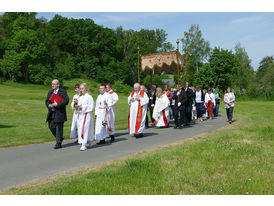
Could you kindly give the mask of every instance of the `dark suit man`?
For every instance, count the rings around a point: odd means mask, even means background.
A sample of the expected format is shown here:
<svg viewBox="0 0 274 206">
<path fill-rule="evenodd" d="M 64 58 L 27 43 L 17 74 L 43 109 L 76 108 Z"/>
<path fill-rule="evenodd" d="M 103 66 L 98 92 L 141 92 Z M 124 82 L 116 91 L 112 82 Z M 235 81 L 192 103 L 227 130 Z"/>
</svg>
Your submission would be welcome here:
<svg viewBox="0 0 274 206">
<path fill-rule="evenodd" d="M 181 84 L 180 86 L 180 90 L 178 92 L 174 92 L 172 97 L 175 101 L 174 110 L 174 114 L 175 124 L 174 129 L 177 129 L 179 126 L 179 129 L 182 129 L 182 125 L 185 117 L 186 108 L 187 96 L 185 90 L 181 88 Z M 179 97 L 179 102 L 178 99 L 178 95 Z"/>
<path fill-rule="evenodd" d="M 149 98 L 149 100 L 148 107 L 150 111 L 151 122 L 153 123 L 155 121 L 152 116 L 154 107 L 155 106 L 156 98 L 156 86 L 154 85 L 152 85 L 152 92 L 150 91 L 149 90 L 147 94 Z"/>
<path fill-rule="evenodd" d="M 186 125 L 190 125 L 189 124 L 192 120 L 192 105 L 194 102 L 194 94 L 192 90 L 188 86 L 188 82 L 185 82 L 184 87 L 185 93 L 186 91 L 187 98 L 186 107 L 185 120 L 184 124 Z"/>
<path fill-rule="evenodd" d="M 59 88 L 59 81 L 57 80 L 53 80 L 52 83 L 52 90 L 49 91 L 48 94 L 47 98 L 45 102 L 47 109 L 48 107 L 48 112 L 46 121 L 48 122 L 49 128 L 53 135 L 55 136 L 56 140 L 56 144 L 53 149 L 58 149 L 62 147 L 63 135 L 63 126 L 65 121 L 67 121 L 66 108 L 67 103 L 68 105 L 69 99 L 69 98 L 65 89 Z M 49 100 L 53 93 L 57 94 L 58 95 L 64 99 L 64 100 L 58 103 L 56 102 L 49 102 Z"/>
</svg>

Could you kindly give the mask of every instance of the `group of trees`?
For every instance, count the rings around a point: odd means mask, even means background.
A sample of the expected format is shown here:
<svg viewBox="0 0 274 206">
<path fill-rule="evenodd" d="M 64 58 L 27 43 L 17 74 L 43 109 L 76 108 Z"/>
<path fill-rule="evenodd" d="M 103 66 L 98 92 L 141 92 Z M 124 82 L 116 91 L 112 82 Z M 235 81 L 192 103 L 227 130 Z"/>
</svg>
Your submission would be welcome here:
<svg viewBox="0 0 274 206">
<path fill-rule="evenodd" d="M 125 30 L 121 27 L 111 29 L 95 24 L 92 19 L 71 19 L 56 15 L 49 22 L 44 18 L 36 18 L 36 13 L 5 13 L 0 16 L 0 78 L 22 82 L 28 82 L 48 85 L 54 77 L 62 80 L 77 77 L 88 78 L 98 82 L 105 82 L 130 85 L 137 80 L 137 47 L 141 48 L 142 55 L 174 50 L 172 44 L 167 41 L 167 33 L 163 30 L 158 29 L 154 30 L 141 29 L 141 31 Z M 255 72 L 251 66 L 251 62 L 246 51 L 239 43 L 235 45 L 234 52 L 217 47 L 210 49 L 210 43 L 203 38 L 199 25 L 191 25 L 189 31 L 185 32 L 181 40 L 183 57 L 187 60 L 187 81 L 192 85 L 199 85 L 203 88 L 214 87 L 223 92 L 229 86 L 233 88 L 237 94 L 260 95 L 273 96 L 273 66 L 273 56 L 265 57 L 260 63 L 259 69 Z M 141 80 L 148 88 L 150 84 L 150 75 L 141 72 Z M 153 75 L 153 84 L 161 84 L 166 75 Z M 185 79 L 184 72 L 181 72 L 181 83 Z M 174 78 L 176 83 L 177 77 L 175 73 Z"/>
<path fill-rule="evenodd" d="M 137 80 L 137 47 L 140 46 L 142 55 L 171 50 L 173 46 L 166 41 L 166 32 L 160 29 L 152 30 L 141 29 L 140 31 L 128 30 L 123 30 L 122 26 L 114 30 L 95 24 L 92 19 L 70 19 L 57 15 L 52 20 L 48 21 L 43 18 L 36 18 L 36 13 L 4 13 L 0 18 L 0 76 L 5 79 L 35 83 L 40 84 L 49 84 L 53 78 L 57 78 L 61 80 L 77 77 L 89 78 L 99 82 L 110 82 L 119 81 L 125 84 L 131 84 Z M 146 74 L 141 74 L 144 79 Z"/>
</svg>

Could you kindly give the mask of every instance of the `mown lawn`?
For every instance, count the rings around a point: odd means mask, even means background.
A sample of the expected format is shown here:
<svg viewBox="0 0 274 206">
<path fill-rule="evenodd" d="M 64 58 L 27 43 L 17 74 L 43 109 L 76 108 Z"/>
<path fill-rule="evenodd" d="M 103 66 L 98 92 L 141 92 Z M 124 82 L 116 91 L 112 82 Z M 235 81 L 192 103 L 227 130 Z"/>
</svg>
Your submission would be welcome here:
<svg viewBox="0 0 274 206">
<path fill-rule="evenodd" d="M 51 133 L 46 122 L 47 109 L 45 105 L 45 101 L 47 94 L 51 87 L 29 84 L 22 84 L 7 82 L 0 85 L 0 147 L 7 147 L 21 145 L 54 141 L 54 138 Z M 128 113 L 127 94 L 119 94 L 120 101 L 118 102 L 117 109 L 118 114 L 116 120 L 116 129 L 123 129 L 127 128 L 127 117 Z M 73 88 L 75 83 L 84 82 L 84 80 L 77 80 L 65 81 L 64 85 L 67 89 L 68 94 L 70 98 L 70 102 L 67 108 L 68 121 L 64 124 L 64 138 L 68 139 L 70 134 L 70 130 L 73 111 L 70 106 L 74 92 Z M 98 84 L 94 82 L 88 82 L 91 92 L 95 102 L 98 95 Z"/>
<path fill-rule="evenodd" d="M 232 125 L 165 147 L 135 155 L 123 160 L 117 160 L 94 169 L 81 170 L 75 174 L 68 175 L 50 179 L 26 186 L 11 189 L 1 194 L 65 194 L 69 195 L 78 194 L 145 194 L 149 195 L 178 194 L 220 194 L 231 195 L 235 194 L 244 195 L 252 195 L 256 194 L 273 195 L 274 191 L 273 185 L 274 163 L 273 155 L 274 147 L 273 141 L 274 133 L 274 101 L 246 101 L 242 102 L 237 102 L 234 115 L 236 120 Z"/>
</svg>

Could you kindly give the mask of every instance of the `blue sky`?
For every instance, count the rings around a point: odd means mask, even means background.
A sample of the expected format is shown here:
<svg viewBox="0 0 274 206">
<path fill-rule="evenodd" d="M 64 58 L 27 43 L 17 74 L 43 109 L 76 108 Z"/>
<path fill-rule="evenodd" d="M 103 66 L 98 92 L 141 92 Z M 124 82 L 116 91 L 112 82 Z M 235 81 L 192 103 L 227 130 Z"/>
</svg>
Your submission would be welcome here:
<svg viewBox="0 0 274 206">
<path fill-rule="evenodd" d="M 150 29 L 163 29 L 168 33 L 167 40 L 176 46 L 176 40 L 182 38 L 185 32 L 190 28 L 191 24 L 199 24 L 204 39 L 210 42 L 211 49 L 217 46 L 226 49 L 233 50 L 237 42 L 241 42 L 241 46 L 245 48 L 252 62 L 251 63 L 255 71 L 258 67 L 259 63 L 263 57 L 274 55 L 274 12 L 266 12 L 262 13 L 254 12 L 189 12 L 109 12 L 66 12 L 52 13 L 40 12 L 36 17 L 44 17 L 49 20 L 54 17 L 55 14 L 70 18 L 90 18 L 94 20 L 96 24 L 102 25 L 109 28 L 114 28 L 121 26 L 125 29 L 141 30 L 141 28 Z"/>
</svg>

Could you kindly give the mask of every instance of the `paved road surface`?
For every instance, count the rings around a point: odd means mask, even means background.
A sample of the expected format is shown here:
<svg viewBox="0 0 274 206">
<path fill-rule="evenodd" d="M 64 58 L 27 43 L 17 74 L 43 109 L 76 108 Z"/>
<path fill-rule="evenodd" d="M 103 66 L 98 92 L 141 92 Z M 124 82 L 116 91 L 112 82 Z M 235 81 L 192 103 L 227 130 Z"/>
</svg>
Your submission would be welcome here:
<svg viewBox="0 0 274 206">
<path fill-rule="evenodd" d="M 74 140 L 65 140 L 63 143 L 63 148 L 58 150 L 53 149 L 54 144 L 53 142 L 41 144 L 22 146 L 0 149 L 0 190 L 5 190 L 12 187 L 29 183 L 37 180 L 46 178 L 66 172 L 75 170 L 81 168 L 94 166 L 100 163 L 120 158 L 125 156 L 171 143 L 195 136 L 227 125 L 225 118 L 220 116 L 216 119 L 205 121 L 180 130 L 174 130 L 173 127 L 163 129 L 153 128 L 147 129 L 145 137 L 137 139 L 129 136 L 126 130 L 121 131 L 117 131 L 116 141 L 112 143 L 108 140 L 105 145 L 101 146 L 94 143 L 85 152 L 79 151 L 81 145 L 73 144 Z"/>
</svg>

